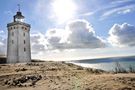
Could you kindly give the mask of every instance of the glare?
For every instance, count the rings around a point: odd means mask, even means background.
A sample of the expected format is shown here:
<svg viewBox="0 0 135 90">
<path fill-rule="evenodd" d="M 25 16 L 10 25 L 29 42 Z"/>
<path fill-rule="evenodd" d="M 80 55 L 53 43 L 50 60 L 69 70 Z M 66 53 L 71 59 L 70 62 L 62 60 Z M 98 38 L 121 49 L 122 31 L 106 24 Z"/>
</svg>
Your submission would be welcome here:
<svg viewBox="0 0 135 90">
<path fill-rule="evenodd" d="M 54 16 L 59 23 L 62 23 L 68 20 L 73 18 L 75 14 L 77 9 L 76 4 L 72 1 L 74 0 L 54 0 L 53 4 L 52 2 L 52 7 Z"/>
</svg>

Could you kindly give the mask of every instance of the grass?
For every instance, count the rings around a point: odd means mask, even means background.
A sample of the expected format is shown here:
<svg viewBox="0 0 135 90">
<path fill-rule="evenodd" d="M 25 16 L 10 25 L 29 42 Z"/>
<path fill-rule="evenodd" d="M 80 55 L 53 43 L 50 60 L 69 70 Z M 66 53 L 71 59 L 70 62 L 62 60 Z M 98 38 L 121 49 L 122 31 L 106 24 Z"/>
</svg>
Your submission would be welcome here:
<svg viewBox="0 0 135 90">
<path fill-rule="evenodd" d="M 114 74 L 115 73 L 135 73 L 135 70 L 133 66 L 131 65 L 127 68 L 129 69 L 127 69 L 123 67 L 122 66 L 119 62 L 115 62 Z"/>
</svg>

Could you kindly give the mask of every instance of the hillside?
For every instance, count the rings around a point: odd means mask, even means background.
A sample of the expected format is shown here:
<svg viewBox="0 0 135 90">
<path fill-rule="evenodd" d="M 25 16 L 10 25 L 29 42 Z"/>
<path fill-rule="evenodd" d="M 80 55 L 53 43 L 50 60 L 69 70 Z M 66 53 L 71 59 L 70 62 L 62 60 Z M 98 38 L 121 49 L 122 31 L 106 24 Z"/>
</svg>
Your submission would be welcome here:
<svg viewBox="0 0 135 90">
<path fill-rule="evenodd" d="M 33 63 L 14 64 L 1 64 L 0 67 L 0 90 L 135 90 L 135 74 L 130 73 L 124 74 L 115 74 L 103 71 L 104 70 L 100 70 L 89 68 L 84 68 L 70 63 L 60 62 L 31 62 Z"/>
</svg>

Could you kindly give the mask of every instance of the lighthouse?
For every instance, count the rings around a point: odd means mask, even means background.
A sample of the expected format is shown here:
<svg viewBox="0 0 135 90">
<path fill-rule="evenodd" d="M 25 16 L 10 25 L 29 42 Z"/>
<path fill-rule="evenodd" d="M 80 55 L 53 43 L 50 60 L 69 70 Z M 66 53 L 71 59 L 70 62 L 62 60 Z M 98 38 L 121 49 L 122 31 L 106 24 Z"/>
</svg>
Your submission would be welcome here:
<svg viewBox="0 0 135 90">
<path fill-rule="evenodd" d="M 25 23 L 24 20 L 25 17 L 23 16 L 21 10 L 20 12 L 20 7 L 16 13 L 17 14 L 13 16 L 13 22 L 7 24 L 8 33 L 7 44 L 7 63 L 22 63 L 31 62 L 31 55 L 30 40 L 30 24 Z"/>
</svg>

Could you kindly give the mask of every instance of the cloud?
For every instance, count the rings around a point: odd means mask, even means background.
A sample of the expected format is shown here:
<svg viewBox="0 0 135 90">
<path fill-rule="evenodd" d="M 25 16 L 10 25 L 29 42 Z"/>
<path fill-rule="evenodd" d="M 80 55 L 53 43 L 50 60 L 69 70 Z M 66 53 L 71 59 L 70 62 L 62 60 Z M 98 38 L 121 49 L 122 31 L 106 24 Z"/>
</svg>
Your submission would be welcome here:
<svg viewBox="0 0 135 90">
<path fill-rule="evenodd" d="M 94 30 L 90 23 L 88 21 L 84 20 L 75 20 L 70 22 L 65 26 L 66 27 L 62 29 L 56 28 L 47 30 L 46 34 L 39 33 L 33 34 L 31 34 L 31 40 L 32 52 L 36 54 L 38 52 L 42 52 L 52 50 L 50 51 L 57 50 L 61 50 L 78 49 L 83 49 L 87 48 L 91 49 L 96 48 L 102 48 L 106 46 L 104 41 L 98 36 L 96 35 Z"/>
<path fill-rule="evenodd" d="M 66 48 L 68 43 L 67 39 L 69 35 L 70 32 L 64 29 L 59 29 L 53 28 L 55 29 L 51 29 L 47 31 L 45 36 L 48 43 L 48 48 L 51 49 L 65 49 Z"/>
<path fill-rule="evenodd" d="M 130 2 L 134 1 L 132 0 L 114 0 L 110 3 L 113 4 L 120 4 Z"/>
<path fill-rule="evenodd" d="M 6 49 L 6 39 L 3 37 L 4 31 L 0 31 L 0 55 L 5 55 Z"/>
<path fill-rule="evenodd" d="M 134 5 L 130 4 L 132 5 L 120 6 L 118 6 L 111 9 L 106 10 L 101 17 L 101 19 L 104 19 L 109 17 L 109 16 L 121 14 L 125 14 L 135 11 L 135 5 L 133 4 Z"/>
<path fill-rule="evenodd" d="M 5 32 L 2 30 L 0 30 L 0 34 L 3 34 Z"/>
<path fill-rule="evenodd" d="M 118 14 L 126 14 L 131 12 L 133 10 L 129 9 L 124 9 L 126 10 L 120 11 L 119 10 Z"/>
<path fill-rule="evenodd" d="M 38 33 L 31 34 L 31 48 L 32 54 L 37 54 L 43 51 L 47 48 L 46 45 L 47 44 L 46 41 L 45 36 L 41 33 L 38 32 Z"/>
<path fill-rule="evenodd" d="M 111 29 L 110 28 L 109 35 L 110 35 L 108 39 L 110 43 L 114 46 L 123 47 L 128 47 L 135 46 L 135 26 L 125 23 L 121 24 L 123 25 L 116 24 L 115 23 Z"/>
<path fill-rule="evenodd" d="M 105 43 L 104 42 L 100 37 L 95 35 L 95 32 L 93 28 L 90 24 L 90 23 L 85 20 L 75 20 L 70 22 L 66 25 L 65 29 L 61 30 L 62 29 L 52 29 L 48 31 L 46 36 L 47 42 L 48 42 L 51 49 L 76 49 L 80 48 L 78 49 L 89 48 L 101 48 L 105 47 Z"/>
<path fill-rule="evenodd" d="M 89 12 L 81 14 L 78 16 L 90 16 L 94 14 L 96 12 Z"/>
</svg>

